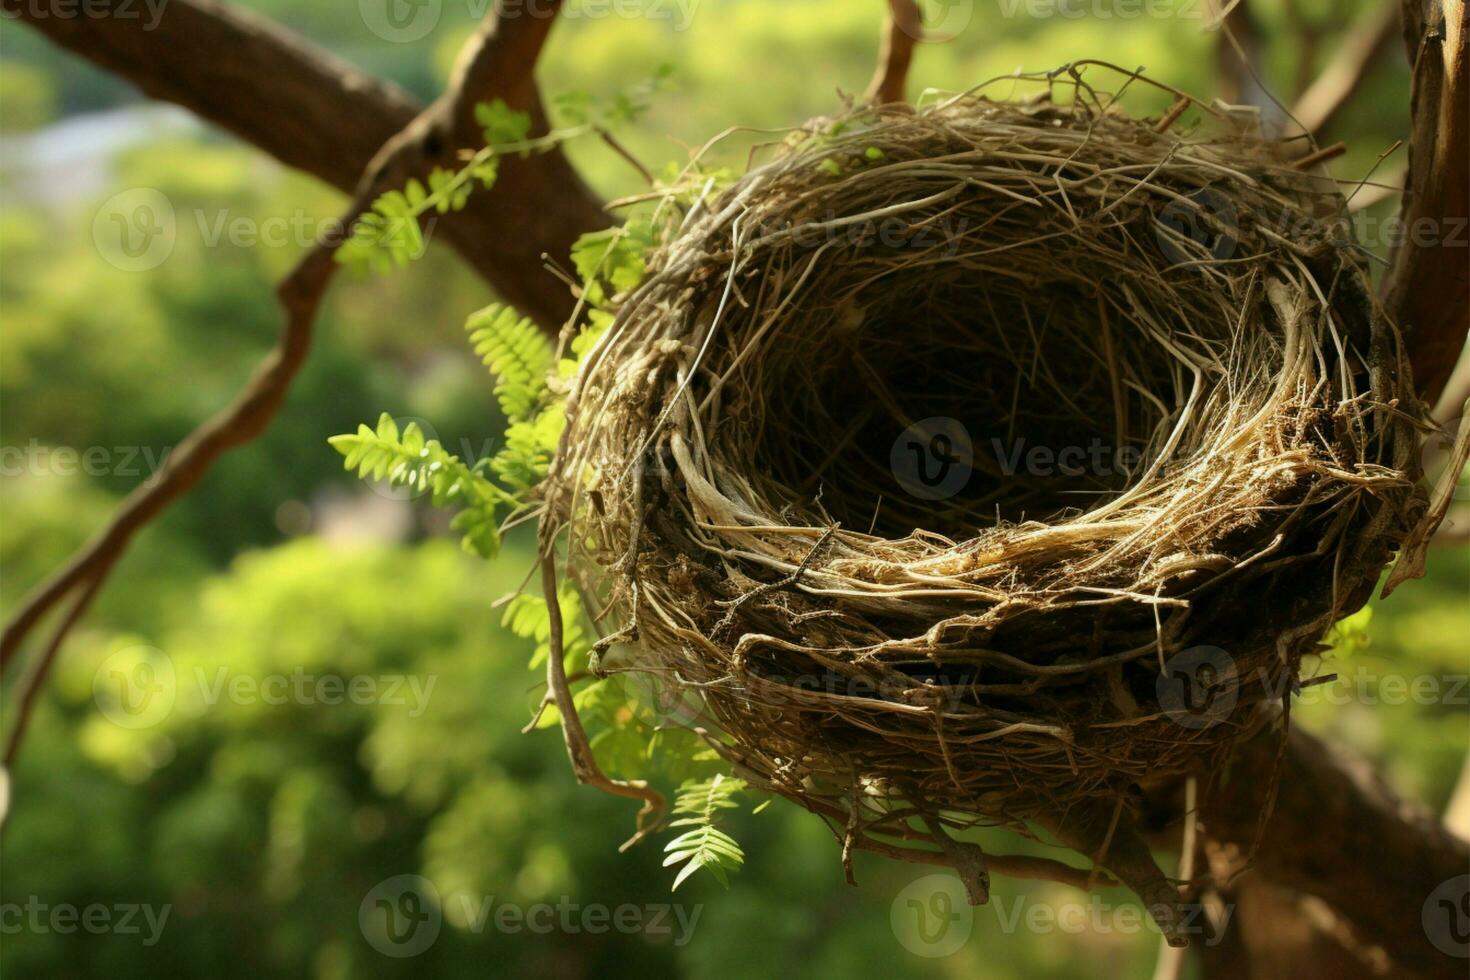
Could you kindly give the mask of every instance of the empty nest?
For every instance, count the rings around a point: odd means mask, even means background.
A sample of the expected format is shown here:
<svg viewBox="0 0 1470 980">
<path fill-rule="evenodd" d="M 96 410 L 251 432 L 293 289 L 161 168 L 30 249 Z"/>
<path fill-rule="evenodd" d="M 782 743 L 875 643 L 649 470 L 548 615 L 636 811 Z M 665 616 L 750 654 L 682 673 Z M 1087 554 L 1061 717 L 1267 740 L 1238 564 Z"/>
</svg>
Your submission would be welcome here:
<svg viewBox="0 0 1470 980">
<path fill-rule="evenodd" d="M 847 846 L 954 864 L 983 901 L 984 863 L 950 834 L 980 824 L 1047 830 L 1135 887 L 1172 937 L 1175 890 L 1139 852 L 1131 821 L 1146 781 L 1215 769 L 1234 740 L 1254 732 L 1290 698 L 1301 664 L 1331 625 L 1360 605 L 1422 507 L 1415 461 L 1420 413 L 1395 328 L 1377 305 L 1336 184 L 1300 164 L 1310 145 L 1267 140 L 1235 117 L 1182 98 L 1163 119 L 1132 118 L 1072 74 L 1068 98 L 1002 102 L 972 91 L 917 109 L 860 110 L 809 124 L 731 186 L 684 209 L 572 384 L 567 430 L 548 484 L 544 535 L 571 525 L 569 569 L 616 621 L 600 667 L 656 676 L 673 722 L 700 728 L 746 779 L 824 815 Z"/>
</svg>

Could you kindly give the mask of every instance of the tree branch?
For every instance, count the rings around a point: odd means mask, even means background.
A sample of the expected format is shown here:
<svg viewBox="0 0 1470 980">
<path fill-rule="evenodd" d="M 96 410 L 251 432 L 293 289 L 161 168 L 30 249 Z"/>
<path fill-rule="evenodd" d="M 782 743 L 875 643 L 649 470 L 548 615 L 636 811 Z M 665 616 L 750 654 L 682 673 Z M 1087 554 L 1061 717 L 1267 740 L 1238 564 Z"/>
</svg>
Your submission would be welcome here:
<svg viewBox="0 0 1470 980">
<path fill-rule="evenodd" d="M 1432 404 L 1448 381 L 1470 330 L 1470 250 L 1466 250 L 1470 213 L 1470 82 L 1467 78 L 1467 9 L 1464 0 L 1404 0 L 1402 7 L 1404 35 L 1412 68 L 1411 111 L 1414 126 L 1408 154 L 1409 168 L 1401 212 L 1406 235 L 1394 249 L 1382 296 L 1386 307 L 1405 330 L 1407 351 L 1421 396 Z"/>
<path fill-rule="evenodd" d="M 1364 762 L 1328 745 L 1294 726 L 1289 733 L 1280 778 L 1282 790 L 1271 811 L 1268 775 L 1275 764 L 1279 736 L 1268 729 L 1237 747 L 1229 764 L 1230 783 L 1205 796 L 1200 812 L 1205 836 L 1214 846 L 1228 848 L 1242 861 L 1256 843 L 1263 813 L 1270 812 L 1249 874 L 1279 887 L 1291 888 L 1320 900 L 1351 928 L 1355 940 L 1382 948 L 1395 964 L 1426 977 L 1464 978 L 1465 964 L 1437 950 L 1427 937 L 1421 918 L 1425 902 L 1440 883 L 1464 874 L 1470 865 L 1470 846 L 1448 833 L 1432 813 L 1416 810 L 1398 798 Z"/>
<path fill-rule="evenodd" d="M 145 94 L 182 106 L 290 165 L 351 194 L 380 147 L 417 121 L 421 138 L 440 128 L 438 120 L 416 119 L 421 107 L 398 87 L 374 79 L 264 17 L 214 0 L 168 0 L 149 29 L 144 18 L 115 16 L 56 17 L 24 0 L 0 0 L 7 15 L 19 18 L 57 44 L 137 85 Z M 529 160 L 507 159 L 496 187 L 474 195 L 465 211 L 443 217 L 435 228 L 500 295 L 551 331 L 560 327 L 575 303 L 566 287 L 542 269 L 542 254 L 565 256 L 579 234 L 610 225 L 610 218 L 558 149 Z M 523 12 L 515 18 L 517 45 L 495 45 L 497 57 L 480 63 L 465 89 L 485 98 L 497 93 L 514 107 L 531 111 L 542 131 L 546 122 L 530 69 L 554 19 Z M 405 176 L 423 176 L 434 163 L 454 167 L 454 153 L 465 141 L 429 139 L 420 160 L 400 159 Z M 484 44 L 501 28 L 493 13 L 475 35 Z M 133 0 L 89 0 L 89 10 L 100 10 Z"/>
<path fill-rule="evenodd" d="M 885 21 L 876 70 L 865 95 L 865 101 L 877 104 L 899 103 L 905 101 L 906 82 L 915 46 L 924 34 L 921 12 L 915 0 L 888 0 L 889 13 Z"/>
</svg>

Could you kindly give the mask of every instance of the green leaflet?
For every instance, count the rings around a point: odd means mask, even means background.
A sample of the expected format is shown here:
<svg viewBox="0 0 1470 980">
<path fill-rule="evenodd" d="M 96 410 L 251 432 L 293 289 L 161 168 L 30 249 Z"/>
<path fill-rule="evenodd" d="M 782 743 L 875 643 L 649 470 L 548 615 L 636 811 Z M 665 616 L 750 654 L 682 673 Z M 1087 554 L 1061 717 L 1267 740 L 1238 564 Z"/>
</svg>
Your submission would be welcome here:
<svg viewBox="0 0 1470 980">
<path fill-rule="evenodd" d="M 375 430 L 363 424 L 355 434 L 333 436 L 328 442 L 345 457 L 345 468 L 364 479 L 381 480 L 416 491 L 429 491 L 436 507 L 462 507 L 453 526 L 463 533 L 465 549 L 488 559 L 498 553 L 500 542 L 497 513 L 500 508 L 514 505 L 514 498 L 471 469 L 436 440 L 427 440 L 417 424 L 412 422 L 400 432 L 393 418 L 383 413 Z"/>
<path fill-rule="evenodd" d="M 679 788 L 673 809 L 676 819 L 671 822 L 670 827 L 692 827 L 665 846 L 665 867 L 684 863 L 673 883 L 673 891 L 700 868 L 707 868 L 723 885 L 728 885 L 728 872 L 743 866 L 744 855 L 740 846 L 735 840 L 715 826 L 720 810 L 736 808 L 735 796 L 745 788 L 745 782 L 723 775 L 716 775 L 711 780 L 686 782 Z"/>
<path fill-rule="evenodd" d="M 476 352 L 497 380 L 494 391 L 504 416 L 512 422 L 529 419 L 540 404 L 547 391 L 549 374 L 554 362 L 554 352 L 550 343 L 538 327 L 530 320 L 504 304 L 493 304 L 468 317 L 466 328 Z"/>
</svg>

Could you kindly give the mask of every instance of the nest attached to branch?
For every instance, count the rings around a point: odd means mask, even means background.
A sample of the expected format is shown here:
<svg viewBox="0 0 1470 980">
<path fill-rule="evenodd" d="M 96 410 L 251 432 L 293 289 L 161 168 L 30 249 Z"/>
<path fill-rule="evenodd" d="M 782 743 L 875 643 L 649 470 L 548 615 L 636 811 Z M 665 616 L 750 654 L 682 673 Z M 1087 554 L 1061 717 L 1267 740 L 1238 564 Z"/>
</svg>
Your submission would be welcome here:
<svg viewBox="0 0 1470 980">
<path fill-rule="evenodd" d="M 845 844 L 897 854 L 928 842 L 983 894 L 983 871 L 949 833 L 972 825 L 1043 826 L 1153 901 L 1178 900 L 1144 853 L 1140 871 L 1129 819 L 1145 780 L 1209 770 L 1292 694 L 1301 662 L 1333 623 L 1360 605 L 1422 507 L 1416 464 L 1420 413 L 1396 331 L 1376 303 L 1336 185 L 1289 162 L 1310 147 L 1270 141 L 1203 105 L 1200 126 L 1132 118 L 1079 82 L 1069 104 L 996 102 L 971 92 L 918 110 L 867 110 L 809 125 L 727 191 L 690 209 L 574 380 L 567 431 L 547 486 L 549 527 L 572 527 L 571 571 L 615 613 L 601 668 L 656 676 L 676 722 L 702 728 L 743 777 L 826 816 Z"/>
</svg>

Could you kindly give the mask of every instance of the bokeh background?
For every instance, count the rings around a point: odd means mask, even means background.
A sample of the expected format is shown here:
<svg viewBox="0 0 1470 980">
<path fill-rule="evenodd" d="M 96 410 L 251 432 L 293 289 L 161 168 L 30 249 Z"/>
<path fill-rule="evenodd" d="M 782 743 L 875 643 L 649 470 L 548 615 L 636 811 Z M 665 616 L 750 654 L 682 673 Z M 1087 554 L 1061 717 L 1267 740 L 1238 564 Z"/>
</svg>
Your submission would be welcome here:
<svg viewBox="0 0 1470 980">
<path fill-rule="evenodd" d="M 381 412 L 431 421 L 445 445 L 489 453 L 502 430 L 488 380 L 462 338 L 463 317 L 494 297 L 436 245 L 423 262 L 383 280 L 339 283 L 324 306 L 314 351 L 279 419 L 258 443 L 224 458 L 194 492 L 142 535 L 65 651 L 39 707 L 12 782 L 0 888 L 0 967 L 7 976 L 666 976 L 737 978 L 789 974 L 1015 978 L 1149 975 L 1159 939 L 1126 913 L 1126 893 L 1089 898 L 1060 886 L 998 880 L 995 903 L 972 914 L 959 949 L 927 947 L 893 924 L 922 869 L 858 857 L 856 888 L 844 883 L 837 845 L 818 820 L 782 802 L 729 819 L 748 861 L 728 887 L 698 875 L 671 896 L 658 841 L 621 855 L 633 808 L 574 784 L 556 733 L 519 734 L 539 695 L 528 644 L 503 631 L 494 600 L 521 587 L 532 565 L 522 537 L 492 566 L 466 556 L 427 507 L 349 479 L 326 440 Z M 280 330 L 272 289 L 342 196 L 92 69 L 8 20 L 0 21 L 0 284 L 3 482 L 0 564 L 5 609 L 104 523 L 113 507 L 201 420 L 231 399 Z M 869 80 L 879 31 L 879 0 L 665 0 L 620 6 L 586 0 L 558 25 L 539 72 L 544 92 L 615 92 L 669 62 L 674 80 L 624 141 L 655 170 L 728 126 L 781 127 L 830 110 Z M 1397 790 L 1436 809 L 1450 800 L 1467 749 L 1466 647 L 1470 560 L 1464 543 L 1435 550 L 1429 576 L 1356 618 L 1320 669 L 1345 679 L 1311 691 L 1296 719 L 1373 757 Z M 1205 30 L 1205 0 L 1153 4 L 1166 15 L 1125 17 L 1115 2 L 952 1 L 934 8 L 955 37 L 919 49 L 910 85 L 952 88 L 1083 57 L 1103 57 L 1198 93 L 1216 90 L 1218 37 Z M 483 4 L 446 0 L 426 37 L 402 44 L 373 32 L 373 2 L 252 0 L 254 6 L 372 73 L 432 98 Z M 1333 0 L 1257 2 L 1267 84 L 1289 101 L 1371 4 Z M 1330 135 L 1350 145 L 1334 172 L 1358 180 L 1407 128 L 1408 78 L 1397 48 L 1376 67 Z M 693 930 L 508 932 L 465 912 L 494 904 L 681 905 Z M 360 927 L 359 908 L 374 889 L 406 873 L 429 881 L 441 899 L 442 929 L 416 957 L 384 956 Z M 160 192 L 178 217 L 175 247 L 154 268 L 136 271 L 107 242 L 111 198 L 141 189 Z M 159 710 L 129 714 L 107 698 L 110 677 L 146 665 L 171 664 L 176 696 Z M 260 695 L 293 678 L 368 678 L 382 695 L 369 703 Z M 638 190 L 638 175 L 598 144 L 570 148 L 590 183 L 609 196 Z M 137 932 L 56 928 L 49 910 L 134 907 Z M 1362 212 L 1365 243 L 1380 254 L 1389 201 Z M 1298 21 L 1320 28 L 1316 52 L 1304 59 Z"/>
</svg>

